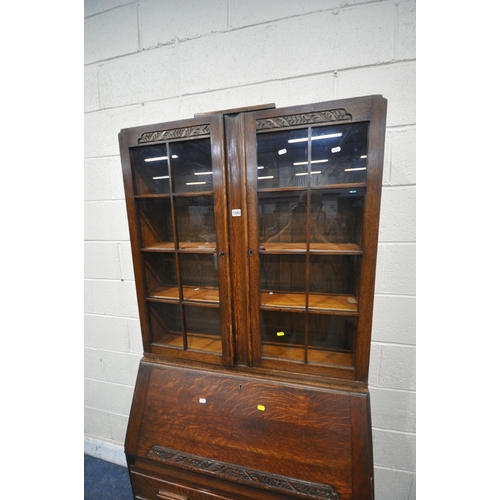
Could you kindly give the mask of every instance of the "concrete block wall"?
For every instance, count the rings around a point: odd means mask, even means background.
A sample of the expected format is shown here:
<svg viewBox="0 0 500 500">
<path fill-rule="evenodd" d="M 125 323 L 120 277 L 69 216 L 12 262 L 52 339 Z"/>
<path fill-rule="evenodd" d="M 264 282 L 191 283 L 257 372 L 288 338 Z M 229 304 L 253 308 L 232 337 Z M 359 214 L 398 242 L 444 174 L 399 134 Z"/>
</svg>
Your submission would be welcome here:
<svg viewBox="0 0 500 500">
<path fill-rule="evenodd" d="M 199 112 L 273 102 L 279 107 L 370 94 L 382 94 L 389 100 L 370 378 L 374 445 L 376 500 L 410 500 L 415 498 L 416 383 L 415 378 L 416 227 L 415 216 L 416 190 L 415 157 L 416 126 L 415 93 L 415 0 L 85 0 L 85 429 L 86 449 L 118 462 L 123 461 L 122 450 L 137 368 L 142 352 L 117 137 L 121 128 L 190 117 Z"/>
</svg>

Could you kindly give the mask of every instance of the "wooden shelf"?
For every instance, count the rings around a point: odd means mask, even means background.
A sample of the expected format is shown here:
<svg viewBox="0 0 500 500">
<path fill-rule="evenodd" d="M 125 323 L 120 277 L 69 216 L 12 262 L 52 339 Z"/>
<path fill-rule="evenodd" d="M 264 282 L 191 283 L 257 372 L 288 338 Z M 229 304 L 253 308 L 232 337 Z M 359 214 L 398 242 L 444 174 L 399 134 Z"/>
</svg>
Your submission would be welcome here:
<svg viewBox="0 0 500 500">
<path fill-rule="evenodd" d="M 216 353 L 222 353 L 222 345 L 220 336 L 215 336 L 192 333 L 187 333 L 187 343 L 188 349 Z M 183 349 L 184 347 L 182 333 L 176 334 L 168 334 L 164 336 L 153 344 L 160 346 L 179 349 Z"/>
<path fill-rule="evenodd" d="M 307 356 L 308 358 L 308 363 L 322 364 L 332 366 L 332 365 L 348 367 L 353 366 L 353 355 L 349 353 L 330 350 L 317 348 L 308 348 Z M 300 362 L 304 362 L 305 355 L 304 346 L 263 343 L 262 350 L 262 355 L 267 358 L 284 359 Z"/>
<path fill-rule="evenodd" d="M 358 255 L 362 254 L 361 248 L 357 244 L 351 243 L 320 243 L 312 242 L 309 247 L 311 253 L 341 254 L 344 255 Z M 268 242 L 260 244 L 259 252 L 265 254 L 306 253 L 307 247 L 305 242 L 292 243 L 282 242 Z"/>
<path fill-rule="evenodd" d="M 313 189 L 329 190 L 340 189 L 358 189 L 366 187 L 366 183 L 361 182 L 349 183 L 344 183 L 326 184 L 316 185 Z M 271 192 L 269 193 L 287 192 L 300 191 L 304 191 L 308 186 L 285 186 L 283 187 L 259 188 L 257 191 L 260 193 Z"/>
<path fill-rule="evenodd" d="M 338 312 L 358 314 L 358 303 L 355 296 L 347 295 L 313 294 L 309 294 L 309 310 L 320 312 Z M 261 294 L 261 309 L 273 309 L 297 311 L 304 311 L 306 303 L 306 295 L 299 293 L 274 292 L 264 291 Z"/>
<path fill-rule="evenodd" d="M 175 246 L 174 242 L 160 242 L 141 248 L 141 251 L 152 252 L 171 252 L 175 251 Z"/>
<path fill-rule="evenodd" d="M 135 194 L 134 197 L 136 199 L 143 199 L 162 198 L 169 198 L 170 196 L 169 194 L 165 193 L 152 193 L 148 194 L 142 193 L 144 194 Z"/>
<path fill-rule="evenodd" d="M 216 242 L 207 242 L 202 241 L 198 242 L 179 242 L 179 251 L 181 252 L 185 251 L 191 253 L 215 253 L 216 249 Z M 175 252 L 175 242 L 159 242 L 152 245 L 147 246 L 142 248 L 141 251 L 146 252 Z"/>
<path fill-rule="evenodd" d="M 214 192 L 212 191 L 187 191 L 185 192 L 174 192 L 171 194 L 175 197 L 194 197 L 209 196 L 213 196 Z"/>
<path fill-rule="evenodd" d="M 213 191 L 188 191 L 184 192 L 173 192 L 172 194 L 168 193 L 152 193 L 134 194 L 134 198 L 137 199 L 166 198 L 170 198 L 170 196 L 179 197 L 189 197 L 208 196 L 213 195 Z"/>
<path fill-rule="evenodd" d="M 183 295 L 184 301 L 199 302 L 210 304 L 219 304 L 219 289 L 214 287 L 203 287 L 185 286 L 183 289 Z M 179 301 L 179 288 L 175 286 L 173 287 L 161 287 L 150 293 L 149 298 L 171 300 Z"/>
</svg>

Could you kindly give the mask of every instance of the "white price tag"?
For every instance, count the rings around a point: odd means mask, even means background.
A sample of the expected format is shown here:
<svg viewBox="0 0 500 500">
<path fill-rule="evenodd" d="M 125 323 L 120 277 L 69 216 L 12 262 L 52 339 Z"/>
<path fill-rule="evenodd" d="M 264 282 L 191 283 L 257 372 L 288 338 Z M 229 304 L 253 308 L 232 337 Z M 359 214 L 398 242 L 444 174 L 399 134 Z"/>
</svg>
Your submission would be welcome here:
<svg viewBox="0 0 500 500">
<path fill-rule="evenodd" d="M 232 215 L 233 217 L 237 217 L 241 216 L 241 209 L 232 209 Z"/>
</svg>

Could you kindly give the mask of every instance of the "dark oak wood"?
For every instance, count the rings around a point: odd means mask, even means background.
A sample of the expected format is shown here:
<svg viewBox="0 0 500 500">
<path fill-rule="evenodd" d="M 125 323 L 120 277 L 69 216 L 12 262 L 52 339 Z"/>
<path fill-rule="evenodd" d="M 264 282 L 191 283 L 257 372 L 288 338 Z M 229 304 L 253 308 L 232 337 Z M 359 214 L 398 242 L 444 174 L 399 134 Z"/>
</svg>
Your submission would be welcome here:
<svg viewBox="0 0 500 500">
<path fill-rule="evenodd" d="M 222 110 L 206 112 L 202 113 L 197 113 L 194 115 L 195 117 L 207 115 L 218 114 L 224 115 L 235 114 L 239 114 L 253 111 L 269 109 L 275 109 L 275 103 L 267 103 L 265 104 L 243 107 L 226 109 Z"/>
<path fill-rule="evenodd" d="M 372 438 L 368 378 L 387 102 L 380 95 L 280 108 L 267 104 L 199 114 L 192 118 L 121 130 L 119 138 L 134 271 L 144 351 L 133 397 L 125 448 L 135 499 L 176 500 L 274 500 L 299 499 L 374 500 Z"/>
<path fill-rule="evenodd" d="M 249 325 L 252 333 L 250 351 L 252 358 L 252 365 L 256 368 L 261 366 L 261 338 L 260 315 L 260 270 L 258 265 L 259 255 L 259 240 L 258 201 L 257 185 L 258 170 L 254 168 L 249 168 L 246 173 L 247 197 L 247 201 L 248 207 L 252 209 L 248 214 L 248 225 L 249 229 L 248 240 L 248 248 L 251 253 L 248 264 L 248 280 L 249 285 L 248 294 L 250 306 L 250 314 L 247 322 Z M 245 157 L 246 165 L 251 165 L 255 166 L 258 164 L 257 151 L 256 124 L 256 117 L 255 113 L 247 113 L 244 118 L 247 145 L 245 153 Z"/>
<path fill-rule="evenodd" d="M 216 115 L 211 121 L 218 126 L 212 126 L 213 139 L 211 155 L 214 167 L 215 205 L 214 209 L 215 213 L 217 245 L 217 257 L 221 320 L 222 333 L 221 331 L 223 359 L 223 365 L 230 366 L 234 363 L 235 349 L 233 323 L 233 306 L 231 295 L 231 268 L 228 257 L 230 253 L 229 230 L 229 217 L 227 212 L 228 194 L 226 187 L 228 181 L 226 165 L 227 161 L 225 144 L 224 119 L 222 115 Z"/>
<path fill-rule="evenodd" d="M 353 421 L 351 426 L 352 436 L 352 446 L 353 494 L 353 498 L 360 499 L 373 500 L 374 496 L 374 483 L 372 454 L 371 419 L 369 395 L 361 396 L 355 395 L 351 395 L 351 413 L 353 417 Z"/>
<path fill-rule="evenodd" d="M 249 314 L 248 288 L 249 282 L 247 262 L 248 256 L 247 196 L 245 180 L 245 167 L 244 160 L 245 138 L 243 126 L 243 115 L 229 115 L 225 117 L 228 182 L 228 207 L 229 221 L 230 257 L 232 273 L 232 287 L 233 321 L 236 344 L 236 358 L 233 364 L 251 365 L 250 335 L 246 326 L 248 322 Z"/>
<path fill-rule="evenodd" d="M 372 113 L 371 117 L 373 124 L 370 128 L 368 140 L 370 147 L 367 170 L 367 185 L 363 234 L 364 238 L 363 246 L 364 248 L 361 275 L 360 298 L 360 321 L 358 327 L 358 333 L 356 355 L 357 380 L 368 382 L 368 376 L 373 306 L 375 283 L 375 273 L 378 244 L 378 235 L 380 211 L 386 118 L 387 101 L 379 96 L 374 96 L 372 100 Z"/>
<path fill-rule="evenodd" d="M 146 401 L 134 417 L 141 413 L 142 419 L 135 432 L 139 437 L 137 447 L 125 449 L 129 455 L 149 461 L 207 476 L 234 482 L 260 490 L 276 492 L 294 498 L 304 498 L 300 493 L 306 486 L 318 489 L 319 485 L 338 494 L 340 498 L 352 498 L 353 463 L 352 423 L 355 419 L 365 438 L 372 431 L 358 414 L 366 413 L 367 394 L 307 387 L 246 376 L 235 376 L 222 371 L 216 373 L 184 367 L 163 365 L 152 366 L 148 382 Z M 371 479 L 360 476 L 356 480 L 370 484 Z M 295 479 L 299 483 L 293 491 L 289 484 Z M 317 498 L 335 498 L 335 496 L 321 496 Z M 145 382 L 138 380 L 142 388 Z M 363 463 L 369 462 L 368 456 Z"/>
</svg>

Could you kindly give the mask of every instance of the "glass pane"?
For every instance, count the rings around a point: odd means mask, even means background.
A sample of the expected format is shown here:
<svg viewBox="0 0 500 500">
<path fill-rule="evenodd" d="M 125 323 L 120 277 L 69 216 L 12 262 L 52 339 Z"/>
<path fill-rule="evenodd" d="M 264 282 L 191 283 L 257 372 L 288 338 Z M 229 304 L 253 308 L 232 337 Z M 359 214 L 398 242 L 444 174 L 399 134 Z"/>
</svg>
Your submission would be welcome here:
<svg viewBox="0 0 500 500">
<path fill-rule="evenodd" d="M 196 245 L 192 247 L 215 248 L 216 233 L 215 232 L 214 209 L 214 200 L 213 196 L 198 196 L 196 197 L 177 197 L 175 201 L 175 210 L 179 242 L 190 243 L 196 242 Z M 181 244 L 181 247 L 186 246 Z"/>
<path fill-rule="evenodd" d="M 362 226 L 365 188 L 354 188 L 352 189 L 326 190 L 318 192 L 321 199 L 321 208 L 317 214 L 315 223 L 318 231 L 326 237 L 330 242 L 349 243 L 362 246 Z M 311 210 L 315 211 L 314 206 Z"/>
<path fill-rule="evenodd" d="M 348 366 L 352 365 L 352 355 L 357 326 L 357 317 L 277 311 L 266 311 L 261 311 L 262 356 L 268 358 L 276 358 L 301 362 L 305 362 L 306 329 L 307 331 L 307 363 L 311 363 L 331 365 L 336 364 Z"/>
<path fill-rule="evenodd" d="M 259 193 L 259 239 L 262 244 L 260 248 L 269 251 L 278 249 L 285 250 L 306 248 L 308 231 L 310 236 L 311 250 L 328 250 L 328 246 L 320 244 L 325 243 L 344 243 L 354 245 L 350 247 L 343 246 L 344 250 L 359 251 L 362 244 L 362 226 L 365 188 L 355 188 L 351 189 L 323 190 L 311 190 L 309 203 L 307 191 L 300 191 L 273 193 L 265 192 Z M 310 229 L 307 231 L 307 218 L 308 202 L 310 214 Z M 293 243 L 304 243 L 299 245 Z"/>
<path fill-rule="evenodd" d="M 218 277 L 217 268 L 217 258 L 215 254 L 198 254 L 180 254 L 181 278 L 183 286 L 183 300 L 218 303 L 219 301 Z"/>
<path fill-rule="evenodd" d="M 368 127 L 367 123 L 340 125 L 312 128 L 311 136 L 311 185 L 317 185 L 347 183 L 362 183 L 366 181 L 367 133 Z"/>
<path fill-rule="evenodd" d="M 178 300 L 179 296 L 176 271 L 175 258 L 175 254 L 159 253 L 145 253 L 143 256 L 148 296 L 154 298 L 173 299 Z"/>
<path fill-rule="evenodd" d="M 283 193 L 259 193 L 259 236 L 261 242 L 306 242 L 305 222 L 306 210 L 305 200 L 307 200 L 307 191 L 301 192 L 294 191 Z"/>
<path fill-rule="evenodd" d="M 361 257 L 346 255 L 310 255 L 310 284 L 309 288 L 312 293 L 351 294 L 355 294 L 355 284 L 357 280 L 358 262 Z"/>
<path fill-rule="evenodd" d="M 139 195 L 158 194 L 165 194 L 169 192 L 169 179 L 167 153 L 165 143 L 158 145 L 144 146 L 130 149 L 135 194 Z"/>
<path fill-rule="evenodd" d="M 180 305 L 176 304 L 149 302 L 152 342 L 158 344 L 183 349 L 182 326 L 180 311 Z"/>
<path fill-rule="evenodd" d="M 312 311 L 347 311 L 354 312 L 358 310 L 357 293 L 357 287 L 360 257 L 348 255 L 311 255 L 310 259 L 309 278 L 309 289 L 310 293 L 308 305 L 308 309 Z"/>
<path fill-rule="evenodd" d="M 306 314 L 302 313 L 265 310 L 261 312 L 261 324 L 262 352 L 262 357 L 270 357 L 284 359 L 288 359 L 303 362 L 305 361 L 305 350 L 304 352 Z"/>
<path fill-rule="evenodd" d="M 186 324 L 188 349 L 190 349 L 221 353 L 222 351 L 220 313 L 218 307 L 205 307 L 186 305 L 184 309 Z"/>
<path fill-rule="evenodd" d="M 309 129 L 263 133 L 258 134 L 258 189 L 283 187 L 314 186 L 329 184 L 363 183 L 366 179 L 367 138 L 368 124 L 366 123 L 316 127 L 311 127 L 311 137 L 309 141 L 308 137 Z M 308 170 L 309 154 L 310 146 L 310 175 Z"/>
<path fill-rule="evenodd" d="M 267 188 L 297 186 L 303 186 L 308 184 L 304 174 L 307 174 L 308 145 L 307 140 L 308 129 L 301 130 L 283 131 L 271 133 L 259 134 L 257 138 L 258 142 L 258 189 Z"/>
<path fill-rule="evenodd" d="M 260 260 L 261 264 L 260 269 L 261 305 L 271 307 L 295 307 L 304 308 L 306 304 L 305 302 L 306 282 L 306 260 L 305 255 L 261 255 Z"/>
<path fill-rule="evenodd" d="M 357 317 L 343 316 L 336 316 L 321 314 L 310 314 L 308 320 L 308 363 L 331 364 L 335 364 L 342 363 L 342 359 L 338 353 L 351 353 L 354 348 L 354 340 L 356 335 L 357 325 Z M 343 362 L 349 364 L 349 357 Z"/>
<path fill-rule="evenodd" d="M 170 144 L 172 174 L 173 178 L 173 191 L 177 193 L 211 191 L 213 190 L 211 151 L 210 139 L 206 138 L 174 143 Z"/>
<path fill-rule="evenodd" d="M 155 198 L 153 199 L 141 199 L 137 200 L 138 218 L 139 216 L 141 235 L 141 248 L 173 248 L 174 238 L 171 211 L 170 199 L 166 198 Z"/>
<path fill-rule="evenodd" d="M 296 255 L 286 254 L 282 255 L 266 254 L 260 254 L 260 276 L 261 306 L 267 308 L 284 308 L 288 309 L 303 308 L 313 311 L 341 311 L 356 312 L 358 308 L 357 295 L 357 281 L 359 270 L 360 257 L 349 255 L 311 255 L 308 263 L 305 255 Z M 309 284 L 308 291 L 306 285 L 307 269 L 309 273 Z M 309 290 L 308 302 L 306 302 L 306 294 Z"/>
</svg>

